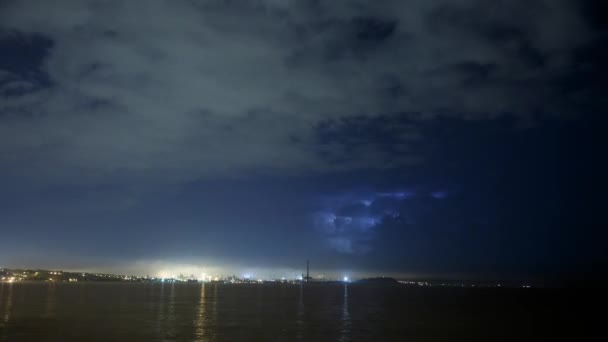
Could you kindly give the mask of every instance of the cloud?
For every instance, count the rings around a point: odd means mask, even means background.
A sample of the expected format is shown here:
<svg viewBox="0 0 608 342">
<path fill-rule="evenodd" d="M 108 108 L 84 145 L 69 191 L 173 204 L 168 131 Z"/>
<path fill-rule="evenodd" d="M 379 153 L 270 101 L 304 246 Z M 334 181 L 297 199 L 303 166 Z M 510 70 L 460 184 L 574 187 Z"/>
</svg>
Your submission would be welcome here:
<svg viewBox="0 0 608 342">
<path fill-rule="evenodd" d="M 318 204 L 322 208 L 313 215 L 313 225 L 329 249 L 339 253 L 364 255 L 373 251 L 376 244 L 375 240 L 382 226 L 386 220 L 396 220 L 400 218 L 401 214 L 408 202 L 417 197 L 413 191 L 396 190 L 396 191 L 367 192 L 357 191 L 328 195 Z"/>
<path fill-rule="evenodd" d="M 39 169 L 45 167 L 45 181 L 82 182 L 148 181 L 179 182 L 201 178 L 238 177 L 260 173 L 292 173 L 399 167 L 420 159 L 411 146 L 422 137 L 415 126 L 392 126 L 396 121 L 386 121 L 394 140 L 371 144 L 373 136 L 355 135 L 366 130 L 370 117 L 406 116 L 409 120 L 429 120 L 441 115 L 469 119 L 488 119 L 508 113 L 518 115 L 559 114 L 581 104 L 584 87 L 566 88 L 559 82 L 575 72 L 575 52 L 589 44 L 589 30 L 580 9 L 568 1 L 497 2 L 401 1 L 374 2 L 364 1 L 149 1 L 144 5 L 121 1 L 29 1 L 3 1 L 0 13 L 0 29 L 24 37 L 45 37 L 45 51 L 37 52 L 40 75 L 14 73 L 13 67 L 2 70 L 0 117 L 0 164 L 8 175 L 40 180 Z M 359 127 L 339 141 L 323 138 L 323 132 L 332 136 L 331 122 Z M 32 50 L 40 47 L 41 42 L 31 45 Z"/>
</svg>

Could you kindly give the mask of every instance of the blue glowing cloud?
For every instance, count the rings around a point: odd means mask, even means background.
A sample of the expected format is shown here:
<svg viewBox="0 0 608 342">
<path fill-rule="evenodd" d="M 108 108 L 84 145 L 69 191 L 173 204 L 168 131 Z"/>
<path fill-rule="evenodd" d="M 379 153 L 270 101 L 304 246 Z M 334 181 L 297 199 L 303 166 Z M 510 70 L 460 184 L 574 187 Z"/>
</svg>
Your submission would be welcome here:
<svg viewBox="0 0 608 342">
<path fill-rule="evenodd" d="M 435 191 L 430 194 L 431 196 L 432 197 L 436 199 L 444 199 L 448 197 L 447 193 L 444 191 Z"/>
<path fill-rule="evenodd" d="M 399 209 L 400 203 L 414 197 L 415 193 L 411 191 L 398 190 L 400 191 L 376 192 L 361 194 L 351 192 L 324 198 L 320 201 L 322 209 L 313 215 L 313 222 L 316 229 L 321 235 L 329 248 L 339 253 L 354 254 L 364 254 L 372 251 L 372 243 L 377 229 L 386 218 L 396 219 L 401 216 Z"/>
<path fill-rule="evenodd" d="M 364 205 L 366 207 L 367 207 L 371 206 L 374 202 L 374 200 L 368 199 L 364 199 L 359 202 Z"/>
</svg>

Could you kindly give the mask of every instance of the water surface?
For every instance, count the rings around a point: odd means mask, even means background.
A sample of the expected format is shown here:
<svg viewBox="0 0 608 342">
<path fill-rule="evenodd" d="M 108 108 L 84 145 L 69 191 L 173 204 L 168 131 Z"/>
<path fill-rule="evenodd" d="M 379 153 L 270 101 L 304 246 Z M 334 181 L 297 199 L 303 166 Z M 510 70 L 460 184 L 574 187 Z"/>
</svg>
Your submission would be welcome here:
<svg viewBox="0 0 608 342">
<path fill-rule="evenodd" d="M 206 284 L 98 283 L 0 283 L 0 341 L 323 341 L 537 341 L 559 332 L 559 321 L 566 319 L 567 311 L 563 310 L 559 292 L 533 289 L 482 289 L 410 288 L 399 286 L 379 286 L 359 284 L 242 284 L 236 285 Z"/>
</svg>

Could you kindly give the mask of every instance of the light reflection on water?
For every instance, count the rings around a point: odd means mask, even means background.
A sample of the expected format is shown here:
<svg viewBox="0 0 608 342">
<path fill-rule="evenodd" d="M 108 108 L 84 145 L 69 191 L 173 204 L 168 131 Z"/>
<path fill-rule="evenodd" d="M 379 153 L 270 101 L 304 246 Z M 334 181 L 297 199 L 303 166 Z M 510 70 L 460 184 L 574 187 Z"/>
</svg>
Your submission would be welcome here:
<svg viewBox="0 0 608 342">
<path fill-rule="evenodd" d="M 6 326 L 10 320 L 11 316 L 11 312 L 13 304 L 13 284 L 9 282 L 6 295 L 6 302 L 4 306 L 3 319 L 4 326 Z"/>
<path fill-rule="evenodd" d="M 155 327 L 156 335 L 159 336 L 162 334 L 163 330 L 164 306 L 165 308 L 165 298 L 164 293 L 165 289 L 165 285 L 166 284 L 162 283 L 160 285 L 158 298 L 157 299 L 158 303 L 157 316 Z"/>
<path fill-rule="evenodd" d="M 11 296 L 12 298 L 12 284 L 7 284 L 9 289 L 5 290 L 5 286 L 4 283 L 0 283 L 0 311 L 2 319 L 0 322 L 0 341 L 6 340 L 7 338 L 5 334 L 7 329 L 6 328 L 10 320 L 10 314 L 12 303 Z M 8 297 L 6 301 L 3 298 Z M 6 294 L 5 295 L 5 291 L 10 293 Z"/>
<path fill-rule="evenodd" d="M 218 307 L 219 297 L 218 295 L 219 287 L 217 284 L 213 284 L 213 293 L 212 318 L 213 322 L 211 323 L 215 323 L 215 318 L 217 318 L 218 314 Z"/>
<path fill-rule="evenodd" d="M 297 310 L 296 331 L 297 332 L 296 337 L 297 339 L 301 339 L 303 338 L 304 328 L 304 310 L 303 293 L 303 289 L 304 287 L 302 282 L 299 287 L 298 306 Z"/>
<path fill-rule="evenodd" d="M 164 323 L 165 330 L 168 336 L 172 337 L 176 335 L 176 330 L 175 332 L 176 327 L 175 325 L 176 321 L 175 312 L 175 300 L 176 292 L 175 287 L 176 287 L 175 283 L 171 283 L 169 291 L 168 302 L 165 319 L 165 325 Z"/>
<path fill-rule="evenodd" d="M 148 284 L 100 283 L 74 284 L 48 283 L 0 283 L 0 341 L 169 341 L 196 341 L 203 342 L 226 341 L 368 341 L 439 340 L 436 332 L 458 330 L 462 341 L 468 332 L 484 327 L 484 332 L 504 332 L 503 326 L 507 324 L 513 328 L 507 332 L 515 334 L 519 328 L 522 332 L 512 337 L 533 336 L 527 327 L 539 327 L 536 320 L 533 325 L 524 320 L 535 312 L 548 321 L 546 306 L 560 302 L 554 299 L 543 301 L 516 293 L 508 297 L 487 291 L 473 292 L 451 292 L 460 290 L 420 290 L 397 287 L 378 287 L 353 284 L 259 284 L 228 285 L 216 284 Z M 510 340 L 527 340 L 502 336 L 488 336 L 476 333 L 467 341 Z M 470 308 L 477 306 L 476 312 L 460 308 Z"/>
<path fill-rule="evenodd" d="M 350 336 L 351 330 L 351 320 L 349 311 L 348 300 L 348 284 L 344 284 L 342 314 L 341 321 L 342 319 L 342 328 L 341 332 L 340 341 L 348 341 Z"/>
<path fill-rule="evenodd" d="M 55 317 L 56 303 L 56 285 L 54 282 L 50 282 L 47 288 L 45 304 L 45 310 L 44 317 L 48 319 L 51 319 Z"/>
<path fill-rule="evenodd" d="M 205 326 L 207 322 L 206 311 L 206 305 L 205 284 L 203 283 L 200 289 L 200 295 L 199 302 L 197 308 L 197 316 L 194 324 L 195 330 L 195 337 L 197 341 L 201 342 L 205 342 L 206 332 L 206 328 Z"/>
</svg>

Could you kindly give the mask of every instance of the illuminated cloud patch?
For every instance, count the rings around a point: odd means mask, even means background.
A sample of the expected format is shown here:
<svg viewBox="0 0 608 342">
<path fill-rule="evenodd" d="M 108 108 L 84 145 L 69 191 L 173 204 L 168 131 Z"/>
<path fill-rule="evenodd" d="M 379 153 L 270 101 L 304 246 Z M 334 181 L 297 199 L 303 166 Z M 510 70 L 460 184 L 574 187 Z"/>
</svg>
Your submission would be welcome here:
<svg viewBox="0 0 608 342">
<path fill-rule="evenodd" d="M 404 202 L 415 197 L 415 191 L 391 191 L 389 192 L 381 192 L 361 193 L 353 192 L 328 197 L 321 201 L 324 208 L 313 215 L 313 223 L 315 228 L 324 240 L 327 247 L 339 253 L 350 254 L 366 254 L 372 251 L 378 227 L 382 225 L 385 219 L 397 219 L 401 216 L 400 209 Z"/>
<path fill-rule="evenodd" d="M 448 197 L 448 193 L 444 191 L 433 191 L 435 192 L 431 192 L 430 196 L 436 199 L 444 199 Z"/>
<path fill-rule="evenodd" d="M 369 199 L 364 199 L 360 201 L 361 203 L 362 204 L 367 207 L 371 206 L 373 204 L 373 200 Z"/>
</svg>

